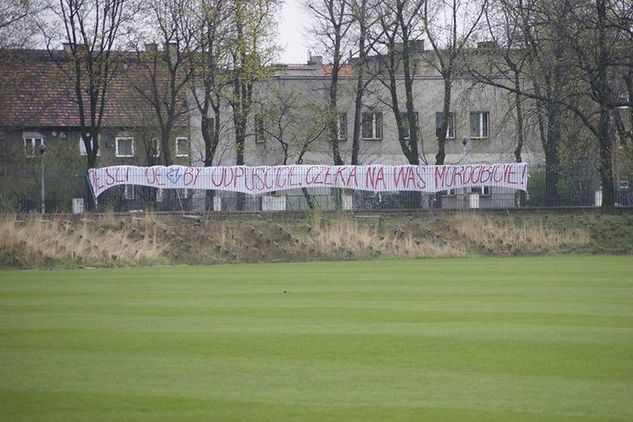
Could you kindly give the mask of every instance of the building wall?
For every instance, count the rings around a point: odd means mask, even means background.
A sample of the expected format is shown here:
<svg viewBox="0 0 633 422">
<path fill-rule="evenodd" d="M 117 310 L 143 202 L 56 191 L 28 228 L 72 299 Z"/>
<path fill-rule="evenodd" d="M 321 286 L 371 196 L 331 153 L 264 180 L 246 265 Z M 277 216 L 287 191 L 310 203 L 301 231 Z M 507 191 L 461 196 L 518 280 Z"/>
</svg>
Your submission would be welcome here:
<svg viewBox="0 0 633 422">
<path fill-rule="evenodd" d="M 507 93 L 489 86 L 474 86 L 472 80 L 459 79 L 454 82 L 452 111 L 455 116 L 455 137 L 446 141 L 446 164 L 472 163 L 513 162 L 517 137 L 516 126 L 516 115 L 513 109 L 514 99 Z M 246 164 L 251 165 L 270 165 L 281 164 L 283 155 L 279 143 L 268 135 L 264 143 L 255 141 L 254 119 L 256 114 L 269 111 L 277 95 L 294 95 L 300 97 L 293 113 L 309 115 L 319 108 L 323 109 L 327 103 L 329 81 L 327 77 L 310 75 L 300 76 L 287 76 L 281 75 L 258 84 L 255 104 L 249 120 L 251 130 L 246 142 Z M 403 164 L 407 162 L 399 144 L 396 123 L 390 104 L 389 93 L 381 82 L 373 81 L 365 94 L 363 111 L 372 111 L 382 113 L 382 140 L 361 140 L 360 151 L 360 163 Z M 437 150 L 435 113 L 441 111 L 443 98 L 443 80 L 434 76 L 418 77 L 414 84 L 415 106 L 418 113 L 422 161 L 433 165 Z M 352 77 L 344 77 L 340 85 L 339 111 L 347 114 L 347 139 L 339 144 L 344 161 L 349 162 L 351 155 L 354 112 L 354 92 L 355 82 Z M 234 134 L 232 129 L 231 110 L 228 104 L 223 110 L 222 133 L 215 162 L 218 166 L 235 164 Z M 538 163 L 543 161 L 542 148 L 534 127 L 528 125 L 524 132 L 526 137 L 523 153 L 523 162 Z M 320 140 L 311 146 L 304 162 L 330 164 L 333 160 L 326 130 Z M 470 136 L 470 112 L 487 111 L 490 117 L 489 136 L 484 139 L 476 139 Z M 192 139 L 198 146 L 194 149 L 204 151 L 199 129 L 199 116 L 194 112 L 191 117 Z M 204 157 L 200 155 L 193 160 L 200 163 Z M 270 120 L 265 123 L 275 126 L 275 122 Z M 401 96 L 404 101 L 404 91 Z"/>
</svg>

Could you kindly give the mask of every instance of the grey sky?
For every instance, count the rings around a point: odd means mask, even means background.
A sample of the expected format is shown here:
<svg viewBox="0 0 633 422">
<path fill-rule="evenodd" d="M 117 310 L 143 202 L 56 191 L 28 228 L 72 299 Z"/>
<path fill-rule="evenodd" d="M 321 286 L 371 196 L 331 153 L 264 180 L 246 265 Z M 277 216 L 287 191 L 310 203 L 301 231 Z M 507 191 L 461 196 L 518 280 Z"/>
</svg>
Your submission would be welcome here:
<svg viewBox="0 0 633 422">
<path fill-rule="evenodd" d="M 306 14 L 302 5 L 302 0 L 285 0 L 283 4 L 279 21 L 279 29 L 278 44 L 284 49 L 281 53 L 279 61 L 282 63 L 302 63 L 306 62 L 309 48 L 307 22 Z"/>
</svg>

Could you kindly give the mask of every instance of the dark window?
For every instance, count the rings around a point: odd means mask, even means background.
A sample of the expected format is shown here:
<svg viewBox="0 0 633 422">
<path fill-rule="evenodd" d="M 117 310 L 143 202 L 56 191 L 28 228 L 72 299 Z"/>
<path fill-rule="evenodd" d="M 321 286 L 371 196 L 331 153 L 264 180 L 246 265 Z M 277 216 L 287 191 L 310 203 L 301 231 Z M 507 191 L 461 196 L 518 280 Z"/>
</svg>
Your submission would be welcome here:
<svg viewBox="0 0 633 422">
<path fill-rule="evenodd" d="M 476 112 L 470 112 L 470 138 L 487 138 L 489 135 L 489 112 L 485 111 L 480 111 Z"/>
<path fill-rule="evenodd" d="M 446 139 L 453 139 L 456 137 L 455 128 L 455 117 L 454 113 L 450 112 L 448 116 L 448 122 L 446 134 Z M 443 116 L 443 112 L 436 112 L 436 136 L 439 137 L 440 135 L 439 130 L 440 132 Z"/>
<path fill-rule="evenodd" d="M 363 140 L 380 140 L 382 137 L 382 113 L 371 112 L 367 112 L 362 114 L 362 136 Z"/>
</svg>

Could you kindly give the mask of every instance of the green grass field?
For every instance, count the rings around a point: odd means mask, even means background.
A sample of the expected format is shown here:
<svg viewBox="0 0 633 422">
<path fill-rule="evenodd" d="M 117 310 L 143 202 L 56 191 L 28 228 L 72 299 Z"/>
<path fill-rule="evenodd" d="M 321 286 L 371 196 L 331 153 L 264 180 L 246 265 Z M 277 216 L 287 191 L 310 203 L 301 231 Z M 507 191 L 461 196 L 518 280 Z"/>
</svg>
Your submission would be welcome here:
<svg viewBox="0 0 633 422">
<path fill-rule="evenodd" d="M 0 421 L 257 420 L 502 420 L 633 420 L 633 257 L 564 256 L 560 257 L 426 260 L 83 270 L 43 272 L 0 272 Z"/>
</svg>

